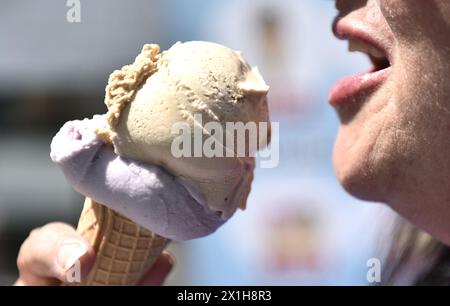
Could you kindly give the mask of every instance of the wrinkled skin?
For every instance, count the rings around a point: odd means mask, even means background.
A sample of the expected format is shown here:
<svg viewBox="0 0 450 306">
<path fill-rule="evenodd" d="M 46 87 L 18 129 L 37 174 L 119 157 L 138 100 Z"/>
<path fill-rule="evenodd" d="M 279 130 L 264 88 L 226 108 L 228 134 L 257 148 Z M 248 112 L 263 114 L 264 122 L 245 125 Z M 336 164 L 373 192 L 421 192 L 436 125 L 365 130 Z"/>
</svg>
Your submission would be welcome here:
<svg viewBox="0 0 450 306">
<path fill-rule="evenodd" d="M 450 42 L 450 0 L 336 0 L 336 6 L 339 11 L 340 22 L 348 22 L 363 27 L 379 39 L 383 46 L 392 57 L 392 72 L 388 79 L 374 91 L 355 97 L 352 106 L 338 109 L 341 125 L 334 149 L 334 163 L 337 176 L 341 183 L 348 192 L 364 200 L 385 202 L 402 215 L 446 244 L 450 244 Z"/>
</svg>

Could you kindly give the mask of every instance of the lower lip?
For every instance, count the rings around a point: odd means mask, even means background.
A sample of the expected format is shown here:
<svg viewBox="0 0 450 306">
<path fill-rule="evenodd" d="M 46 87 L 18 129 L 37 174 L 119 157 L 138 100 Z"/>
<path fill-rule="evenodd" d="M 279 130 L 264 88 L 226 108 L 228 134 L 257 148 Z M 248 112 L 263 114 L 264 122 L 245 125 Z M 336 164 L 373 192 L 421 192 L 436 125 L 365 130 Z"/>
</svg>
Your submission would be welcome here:
<svg viewBox="0 0 450 306">
<path fill-rule="evenodd" d="M 351 102 L 355 96 L 364 94 L 372 91 L 377 87 L 381 85 L 388 77 L 392 71 L 392 67 L 389 67 L 382 70 L 374 72 L 370 72 L 362 74 L 355 76 L 351 76 L 343 79 L 337 82 L 331 90 L 329 96 L 329 101 L 332 106 L 337 106 Z"/>
</svg>

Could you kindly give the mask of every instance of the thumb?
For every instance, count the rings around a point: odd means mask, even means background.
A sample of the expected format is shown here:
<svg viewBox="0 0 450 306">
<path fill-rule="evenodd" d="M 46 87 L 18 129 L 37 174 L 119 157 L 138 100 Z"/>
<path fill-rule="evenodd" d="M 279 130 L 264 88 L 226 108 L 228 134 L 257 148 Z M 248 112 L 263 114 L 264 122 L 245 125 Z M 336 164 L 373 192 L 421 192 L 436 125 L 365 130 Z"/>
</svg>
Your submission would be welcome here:
<svg viewBox="0 0 450 306">
<path fill-rule="evenodd" d="M 68 282 L 79 281 L 85 277 L 94 264 L 95 258 L 95 254 L 92 247 L 69 225 L 61 223 L 51 223 L 43 227 L 33 230 L 21 246 L 17 261 L 20 276 L 15 285 L 56 285 L 62 282 Z"/>
</svg>

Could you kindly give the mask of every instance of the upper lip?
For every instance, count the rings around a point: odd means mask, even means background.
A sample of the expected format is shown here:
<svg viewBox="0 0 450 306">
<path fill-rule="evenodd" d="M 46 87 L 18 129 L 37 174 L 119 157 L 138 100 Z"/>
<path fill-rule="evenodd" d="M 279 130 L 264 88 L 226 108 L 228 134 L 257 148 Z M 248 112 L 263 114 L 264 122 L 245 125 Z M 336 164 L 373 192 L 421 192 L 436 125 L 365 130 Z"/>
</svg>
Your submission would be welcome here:
<svg viewBox="0 0 450 306">
<path fill-rule="evenodd" d="M 380 39 L 375 38 L 374 31 L 369 29 L 365 26 L 347 22 L 342 18 L 337 16 L 333 23 L 333 33 L 338 39 L 354 41 L 361 42 L 372 48 L 384 54 L 385 57 L 389 62 L 391 66 L 393 63 L 393 59 L 390 53 L 386 47 L 381 41 Z"/>
</svg>

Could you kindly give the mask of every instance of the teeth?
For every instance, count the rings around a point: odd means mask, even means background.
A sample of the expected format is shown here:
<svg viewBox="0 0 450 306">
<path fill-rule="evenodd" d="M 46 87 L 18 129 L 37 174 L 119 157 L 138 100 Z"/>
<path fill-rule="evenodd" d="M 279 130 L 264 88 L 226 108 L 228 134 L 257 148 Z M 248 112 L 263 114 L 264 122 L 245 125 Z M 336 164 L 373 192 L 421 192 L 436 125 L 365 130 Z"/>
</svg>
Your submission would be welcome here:
<svg viewBox="0 0 450 306">
<path fill-rule="evenodd" d="M 374 58 L 381 59 L 385 59 L 386 57 L 383 52 L 382 52 L 376 48 L 369 45 L 361 41 L 351 40 L 349 42 L 349 46 L 348 48 L 350 52 L 360 52 L 365 53 L 374 57 Z"/>
<path fill-rule="evenodd" d="M 374 57 L 378 59 L 384 59 L 387 57 L 384 54 L 384 53 L 373 47 L 372 46 L 369 50 L 369 54 L 370 54 Z"/>
</svg>

